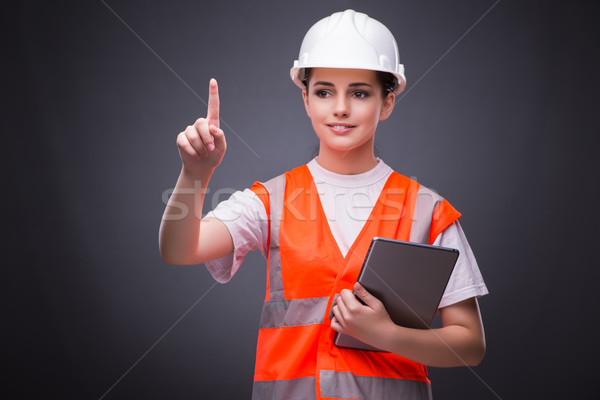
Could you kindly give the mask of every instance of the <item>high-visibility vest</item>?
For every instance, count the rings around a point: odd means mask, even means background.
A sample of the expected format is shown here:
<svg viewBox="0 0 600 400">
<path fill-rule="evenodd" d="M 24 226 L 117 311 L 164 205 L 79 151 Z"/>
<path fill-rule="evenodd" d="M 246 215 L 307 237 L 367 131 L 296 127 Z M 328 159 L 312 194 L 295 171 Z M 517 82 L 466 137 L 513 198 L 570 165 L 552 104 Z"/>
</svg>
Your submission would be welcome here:
<svg viewBox="0 0 600 400">
<path fill-rule="evenodd" d="M 253 391 L 253 400 L 370 399 L 374 400 L 401 399 L 430 399 L 431 391 L 426 366 L 392 353 L 339 348 L 333 344 L 334 332 L 330 325 L 329 312 L 334 295 L 344 289 L 352 289 L 371 241 L 374 236 L 431 244 L 442 231 L 460 217 L 460 213 L 440 196 L 411 179 L 395 172 L 390 175 L 368 219 L 345 257 L 341 253 L 331 232 L 309 169 L 304 165 L 264 183 L 255 183 L 252 189 L 262 201 L 269 217 L 268 259 L 266 293 L 259 329 Z"/>
</svg>

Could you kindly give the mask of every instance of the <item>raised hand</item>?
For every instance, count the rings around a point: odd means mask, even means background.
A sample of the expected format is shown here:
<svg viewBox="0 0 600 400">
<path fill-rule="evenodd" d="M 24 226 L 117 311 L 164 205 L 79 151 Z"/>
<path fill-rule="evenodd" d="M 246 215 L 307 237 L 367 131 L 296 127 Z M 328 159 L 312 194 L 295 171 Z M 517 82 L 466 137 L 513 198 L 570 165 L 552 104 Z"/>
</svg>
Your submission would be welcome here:
<svg viewBox="0 0 600 400">
<path fill-rule="evenodd" d="M 182 162 L 184 171 L 190 175 L 197 176 L 212 172 L 220 163 L 226 151 L 226 142 L 224 133 L 219 126 L 219 103 L 218 86 L 217 82 L 213 77 L 209 84 L 209 91 L 208 108 L 206 118 L 200 118 L 196 120 L 194 124 L 189 126 L 177 136 L 177 144 Z"/>
</svg>

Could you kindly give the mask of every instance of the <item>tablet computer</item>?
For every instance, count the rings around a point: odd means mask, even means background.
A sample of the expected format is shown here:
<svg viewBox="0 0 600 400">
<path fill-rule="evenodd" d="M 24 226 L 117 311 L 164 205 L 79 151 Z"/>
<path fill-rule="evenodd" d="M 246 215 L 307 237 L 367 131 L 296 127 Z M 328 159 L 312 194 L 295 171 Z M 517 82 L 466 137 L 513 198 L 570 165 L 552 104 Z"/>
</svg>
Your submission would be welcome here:
<svg viewBox="0 0 600 400">
<path fill-rule="evenodd" d="M 426 329 L 430 327 L 460 252 L 455 249 L 376 237 L 372 240 L 357 281 L 368 291 L 383 303 L 391 318 L 396 324 L 407 327 L 421 329 Z M 338 346 L 366 350 L 380 351 L 348 335 L 336 333 L 334 343 Z"/>
</svg>

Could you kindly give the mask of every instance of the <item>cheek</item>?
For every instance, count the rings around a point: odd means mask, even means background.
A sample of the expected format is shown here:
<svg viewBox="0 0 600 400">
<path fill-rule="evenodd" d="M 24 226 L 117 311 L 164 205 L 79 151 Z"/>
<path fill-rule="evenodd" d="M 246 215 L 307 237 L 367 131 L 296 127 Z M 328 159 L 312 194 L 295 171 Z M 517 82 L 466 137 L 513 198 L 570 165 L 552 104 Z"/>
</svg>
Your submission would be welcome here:
<svg viewBox="0 0 600 400">
<path fill-rule="evenodd" d="M 323 102 L 319 102 L 313 101 L 310 107 L 310 115 L 312 120 L 315 121 L 323 120 L 325 118 L 329 115 L 328 110 L 326 104 L 323 104 Z"/>
<path fill-rule="evenodd" d="M 356 114 L 362 121 L 367 122 L 379 121 L 380 111 L 381 109 L 379 104 L 376 102 L 371 103 L 365 104 L 361 107 L 356 110 Z"/>
</svg>

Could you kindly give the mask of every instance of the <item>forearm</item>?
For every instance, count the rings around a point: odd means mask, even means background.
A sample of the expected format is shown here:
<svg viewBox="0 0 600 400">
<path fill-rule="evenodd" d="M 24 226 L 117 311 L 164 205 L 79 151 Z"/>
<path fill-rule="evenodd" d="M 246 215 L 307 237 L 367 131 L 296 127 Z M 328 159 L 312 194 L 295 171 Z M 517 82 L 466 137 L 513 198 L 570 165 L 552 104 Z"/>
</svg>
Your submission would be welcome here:
<svg viewBox="0 0 600 400">
<path fill-rule="evenodd" d="M 349 289 L 342 290 L 333 309 L 332 329 L 352 336 L 368 344 L 430 366 L 445 367 L 476 365 L 482 360 L 485 350 L 485 336 L 478 305 L 476 298 L 470 298 L 440 309 L 443 328 L 437 329 L 415 329 L 399 326 L 392 321 L 383 304 L 356 282 L 354 292 L 366 305 L 361 304 Z"/>
<path fill-rule="evenodd" d="M 439 367 L 472 366 L 479 364 L 485 352 L 485 340 L 482 331 L 472 330 L 460 325 L 452 325 L 437 329 L 412 329 L 399 326 L 392 323 L 382 335 L 382 348 L 386 350 L 429 366 Z"/>
<path fill-rule="evenodd" d="M 198 253 L 203 201 L 207 186 L 213 170 L 208 170 L 198 175 L 191 175 L 182 168 L 173 192 L 166 206 L 161 223 L 159 235 L 159 244 L 162 257 L 165 262 L 172 264 L 198 264 Z"/>
</svg>

